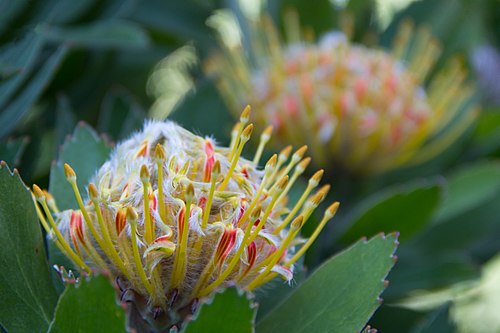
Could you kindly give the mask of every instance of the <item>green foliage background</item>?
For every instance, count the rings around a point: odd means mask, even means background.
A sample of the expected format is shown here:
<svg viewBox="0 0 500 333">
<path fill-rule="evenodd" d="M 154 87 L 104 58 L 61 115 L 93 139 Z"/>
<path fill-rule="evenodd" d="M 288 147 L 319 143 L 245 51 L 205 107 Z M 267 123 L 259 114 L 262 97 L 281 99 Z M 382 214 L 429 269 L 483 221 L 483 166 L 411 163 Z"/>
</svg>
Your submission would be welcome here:
<svg viewBox="0 0 500 333">
<path fill-rule="evenodd" d="M 48 188 L 64 201 L 65 189 L 59 189 L 62 162 L 72 161 L 87 176 L 106 158 L 110 145 L 140 128 L 155 98 L 146 91 L 148 78 L 159 61 L 181 46 L 191 42 L 202 60 L 217 49 L 213 31 L 204 23 L 216 9 L 229 8 L 238 13 L 238 1 L 94 0 L 53 0 L 41 1 L 19 0 L 0 0 L 0 159 L 17 168 L 25 184 L 36 183 Z M 320 238 L 304 260 L 309 273 L 328 258 L 364 236 L 371 237 L 382 231 L 401 233 L 398 263 L 390 276 L 390 286 L 383 295 L 385 303 L 370 322 L 383 332 L 448 332 L 463 330 L 454 315 L 463 300 L 456 297 L 458 287 L 473 290 L 458 284 L 464 281 L 481 284 L 484 264 L 493 262 L 500 249 L 500 163 L 500 107 L 478 91 L 482 111 L 475 127 L 438 158 L 419 167 L 401 170 L 372 179 L 347 179 L 333 174 L 329 180 L 335 188 L 332 198 L 342 202 L 342 208 L 333 225 Z M 318 36 L 338 26 L 338 11 L 343 2 L 356 21 L 355 39 L 362 42 L 368 31 L 378 32 L 380 45 L 388 46 L 401 20 L 408 17 L 418 24 L 426 24 L 444 44 L 444 60 L 449 54 L 461 53 L 469 66 L 472 54 L 482 45 L 500 46 L 500 3 L 496 0 L 425 0 L 414 2 L 396 12 L 386 24 L 379 19 L 383 1 L 353 0 L 345 2 L 335 1 L 280 0 L 270 2 L 267 9 L 278 23 L 285 8 L 297 8 L 302 24 L 311 27 Z M 196 87 L 179 104 L 170 118 L 191 130 L 206 135 L 212 134 L 223 143 L 227 141 L 233 121 L 210 79 L 204 76 L 197 66 L 191 72 Z M 0 169 L 0 239 L 22 243 L 21 250 L 29 254 L 33 247 L 40 249 L 42 234 L 27 226 L 25 242 L 10 235 L 12 220 L 24 228 L 27 221 L 37 225 L 34 211 L 26 209 L 27 216 L 11 216 L 12 198 L 29 207 L 29 195 L 16 177 L 3 165 Z M 370 305 L 376 295 L 355 293 L 336 297 L 334 291 L 357 273 L 350 271 L 360 259 L 354 253 L 360 245 L 356 245 L 345 253 L 353 258 L 330 267 L 348 275 L 342 280 L 338 273 L 317 282 L 332 297 L 366 300 L 367 319 L 377 306 Z M 271 331 L 288 314 L 293 324 L 293 310 L 301 306 L 300 296 L 312 286 L 299 279 L 286 304 L 258 322 L 257 331 Z M 244 307 L 253 302 L 235 292 L 216 296 L 198 315 L 203 318 L 220 302 L 242 306 L 242 318 L 253 318 L 254 314 Z M 45 332 L 57 299 L 52 287 L 44 286 L 47 295 L 30 295 L 45 302 L 39 316 L 31 322 Z M 3 261 L 10 253 L 2 241 L 0 261 L 5 268 L 0 275 L 0 295 L 3 301 L 9 293 L 3 286 L 18 274 L 13 263 Z M 16 325 L 23 312 L 17 311 L 0 315 L 1 328 L 9 332 L 21 332 Z M 416 305 L 413 298 L 418 290 L 447 292 L 447 296 L 434 303 L 428 297 Z M 389 256 L 394 250 L 389 241 L 376 237 L 365 246 L 380 246 L 379 252 Z M 34 270 L 45 270 L 45 258 L 37 253 Z M 384 278 L 391 264 L 379 264 L 378 282 Z M 481 321 L 483 315 L 468 308 L 470 322 Z M 44 277 L 37 281 L 20 281 L 19 290 L 34 283 L 47 284 Z M 471 68 L 470 80 L 481 81 L 482 76 Z M 71 324 L 57 321 L 50 331 L 65 332 L 56 328 Z M 84 121 L 101 134 L 101 138 L 79 121 Z M 75 297 L 74 290 L 66 290 L 62 297 Z M 384 286 L 376 286 L 371 291 L 378 295 Z M 333 331 L 350 332 L 350 328 L 339 327 Z M 72 203 L 60 201 L 60 207 L 71 207 Z M 56 314 L 66 311 L 59 302 Z M 326 326 L 318 326 L 315 331 L 329 331 Z M 356 327 L 360 331 L 367 320 L 362 320 Z M 337 322 L 341 317 L 334 316 L 327 320 Z M 250 323 L 243 331 L 255 329 Z M 74 154 L 77 150 L 91 154 Z M 104 290 L 110 286 L 97 285 Z"/>
</svg>

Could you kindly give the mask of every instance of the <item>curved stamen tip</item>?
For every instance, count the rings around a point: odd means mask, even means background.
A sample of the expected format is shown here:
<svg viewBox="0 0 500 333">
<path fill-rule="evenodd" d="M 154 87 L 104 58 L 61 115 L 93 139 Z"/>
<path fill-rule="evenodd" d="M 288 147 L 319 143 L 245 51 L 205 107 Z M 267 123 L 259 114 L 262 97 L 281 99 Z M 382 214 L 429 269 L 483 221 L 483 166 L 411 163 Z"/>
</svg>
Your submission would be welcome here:
<svg viewBox="0 0 500 333">
<path fill-rule="evenodd" d="M 247 141 L 249 140 L 251 135 L 253 131 L 254 125 L 252 124 L 248 124 L 250 125 L 246 126 L 241 135 L 241 140 L 243 141 Z"/>
<path fill-rule="evenodd" d="M 37 200 L 44 200 L 45 198 L 44 192 L 42 191 L 38 185 L 34 184 L 33 187 L 33 191 L 35 196 Z"/>
<path fill-rule="evenodd" d="M 190 201 L 194 200 L 195 196 L 194 188 L 192 183 L 189 183 L 186 190 L 186 200 Z"/>
<path fill-rule="evenodd" d="M 339 202 L 335 202 L 329 206 L 325 212 L 325 217 L 329 219 L 333 217 L 336 213 L 339 207 L 340 203 Z"/>
<path fill-rule="evenodd" d="M 150 177 L 150 174 L 148 169 L 146 165 L 144 163 L 141 167 L 140 171 L 140 175 L 141 181 L 145 182 L 149 181 Z"/>
<path fill-rule="evenodd" d="M 304 145 L 295 152 L 292 158 L 297 161 L 301 159 L 307 151 L 308 147 L 307 145 Z"/>
<path fill-rule="evenodd" d="M 280 180 L 277 184 L 277 189 L 280 191 L 284 190 L 287 184 L 288 184 L 289 177 L 290 176 L 286 175 L 284 177 L 280 179 Z"/>
<path fill-rule="evenodd" d="M 138 217 L 137 213 L 133 207 L 129 206 L 128 206 L 126 211 L 127 221 L 131 224 L 137 224 Z"/>
<path fill-rule="evenodd" d="M 220 162 L 219 160 L 216 160 L 213 166 L 212 170 L 212 174 L 213 176 L 217 176 L 220 175 L 221 171 Z"/>
<path fill-rule="evenodd" d="M 292 230 L 296 230 L 300 229 L 303 225 L 304 223 L 304 219 L 303 215 L 299 215 L 293 220 L 291 224 L 291 228 Z"/>
<path fill-rule="evenodd" d="M 275 153 L 268 161 L 265 166 L 265 170 L 267 171 L 274 167 L 276 164 L 277 160 L 277 156 Z"/>
<path fill-rule="evenodd" d="M 297 166 L 296 170 L 301 173 L 305 171 L 306 167 L 307 168 L 311 161 L 311 159 L 310 157 L 306 157 L 305 159 L 300 162 Z"/>
<path fill-rule="evenodd" d="M 253 220 L 255 220 L 260 217 L 262 210 L 262 206 L 260 204 L 252 211 L 251 218 Z"/>
<path fill-rule="evenodd" d="M 280 159 L 286 160 L 289 156 L 293 148 L 291 145 L 288 145 L 288 146 L 282 149 L 279 154 Z"/>
<path fill-rule="evenodd" d="M 324 170 L 322 169 L 320 169 L 310 178 L 309 183 L 313 186 L 317 186 L 321 180 L 322 176 L 323 178 Z"/>
<path fill-rule="evenodd" d="M 249 106 L 248 104 L 242 112 L 240 118 L 240 122 L 244 124 L 249 121 L 249 118 L 251 110 L 250 104 Z"/>
<path fill-rule="evenodd" d="M 163 146 L 159 143 L 156 145 L 155 152 L 155 156 L 157 160 L 161 161 L 165 161 L 166 159 L 166 152 Z"/>
<path fill-rule="evenodd" d="M 272 134 L 273 130 L 273 126 L 271 125 L 267 126 L 261 135 L 261 139 L 266 142 L 269 141 L 270 138 Z"/>
<path fill-rule="evenodd" d="M 76 174 L 74 170 L 68 165 L 70 164 L 65 163 L 64 165 L 64 169 L 65 175 L 68 180 L 68 181 L 72 181 L 76 180 Z"/>
<path fill-rule="evenodd" d="M 88 191 L 90 199 L 93 201 L 97 200 L 99 195 L 97 188 L 93 183 L 90 183 L 88 186 Z"/>
</svg>

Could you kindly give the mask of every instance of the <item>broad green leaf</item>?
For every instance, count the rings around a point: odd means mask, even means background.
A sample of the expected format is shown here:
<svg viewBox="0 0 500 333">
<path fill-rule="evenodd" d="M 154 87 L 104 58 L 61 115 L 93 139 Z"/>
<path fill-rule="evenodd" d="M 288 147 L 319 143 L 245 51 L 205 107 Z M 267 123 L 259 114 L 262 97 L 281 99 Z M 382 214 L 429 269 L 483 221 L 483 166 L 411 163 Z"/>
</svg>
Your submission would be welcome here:
<svg viewBox="0 0 500 333">
<path fill-rule="evenodd" d="M 4 161 L 8 164 L 12 166 L 17 166 L 29 140 L 27 137 L 23 137 L 15 139 L 8 140 L 0 145 L 0 160 Z"/>
<path fill-rule="evenodd" d="M 90 179 L 101 165 L 107 160 L 110 150 L 110 148 L 103 139 L 98 136 L 94 130 L 87 125 L 80 123 L 76 128 L 71 138 L 65 142 L 61 149 L 57 162 L 53 164 L 51 170 L 49 190 L 56 200 L 58 207 L 62 210 L 76 208 L 77 204 L 70 186 L 66 179 L 64 172 L 64 164 L 67 163 L 73 168 L 77 175 L 77 180 L 78 186 L 83 197 L 86 197 L 86 188 Z"/>
<path fill-rule="evenodd" d="M 379 235 L 367 241 L 362 239 L 349 248 L 323 264 L 280 305 L 266 316 L 258 323 L 256 332 L 260 333 L 275 332 L 285 332 L 289 333 L 302 332 L 357 332 L 361 330 L 375 311 L 380 306 L 379 296 L 385 288 L 384 280 L 394 264 L 394 259 L 393 255 L 397 246 L 397 236 L 392 234 L 387 236 Z"/>
<path fill-rule="evenodd" d="M 116 292 L 106 277 L 102 276 L 97 276 L 88 280 L 83 278 L 77 285 L 68 284 L 56 307 L 54 318 L 47 333 L 84 333 L 91 332 L 122 333 L 126 332 L 125 325 L 125 316 L 124 309 L 116 302 Z"/>
<path fill-rule="evenodd" d="M 188 322 L 182 333 L 212 332 L 223 333 L 243 333 L 247 332 L 249 333 L 254 332 L 254 321 L 256 309 L 251 300 L 241 291 L 234 288 L 229 288 L 220 293 L 215 294 L 207 303 L 202 304 L 192 321 Z"/>
<path fill-rule="evenodd" d="M 0 115 L 0 124 L 3 124 L 0 128 L 0 137 L 2 137 L 9 133 L 19 122 L 37 100 L 55 73 L 59 65 L 63 59 L 67 51 L 67 47 L 60 47 L 48 58 L 46 62 L 41 65 L 39 70 L 32 76 L 27 84 L 11 103 L 7 105 Z"/>
<path fill-rule="evenodd" d="M 500 108 L 481 112 L 478 119 L 473 139 L 473 145 L 471 149 L 470 155 L 475 156 L 481 156 L 492 152 L 499 148 L 500 148 Z"/>
<path fill-rule="evenodd" d="M 466 211 L 474 208 L 495 196 L 500 192 L 500 162 L 494 161 L 488 161 L 486 162 L 480 162 L 470 166 L 461 169 L 453 174 L 449 178 L 448 195 L 438 210 L 434 218 L 438 223 L 446 220 L 450 220 Z"/>
<path fill-rule="evenodd" d="M 132 48 L 145 48 L 149 43 L 149 38 L 146 32 L 140 26 L 130 22 L 115 20 L 108 20 L 87 25 L 68 28 L 64 28 L 46 25 L 38 27 L 37 32 L 47 39 L 52 41 L 93 48 L 102 48 L 106 49 L 113 48 L 125 49 Z"/>
<path fill-rule="evenodd" d="M 30 191 L 26 188 L 16 170 L 12 174 L 4 162 L 3 162 L 0 166 L 0 242 L 1 246 L 0 257 L 0 323 L 9 333 L 24 332 L 46 332 L 52 318 L 53 311 L 57 301 L 57 296 L 49 274 L 49 267 L 46 259 L 44 244 L 40 227 L 33 203 Z"/>
<path fill-rule="evenodd" d="M 404 187 L 399 186 L 373 195 L 367 199 L 356 208 L 350 220 L 350 226 L 340 239 L 343 244 L 349 244 L 365 235 L 370 236 L 380 232 L 385 232 L 400 231 L 400 239 L 406 239 L 423 229 L 430 219 L 440 202 L 442 195 L 442 187 L 436 182 L 424 184 L 414 184 L 410 186 Z"/>
</svg>

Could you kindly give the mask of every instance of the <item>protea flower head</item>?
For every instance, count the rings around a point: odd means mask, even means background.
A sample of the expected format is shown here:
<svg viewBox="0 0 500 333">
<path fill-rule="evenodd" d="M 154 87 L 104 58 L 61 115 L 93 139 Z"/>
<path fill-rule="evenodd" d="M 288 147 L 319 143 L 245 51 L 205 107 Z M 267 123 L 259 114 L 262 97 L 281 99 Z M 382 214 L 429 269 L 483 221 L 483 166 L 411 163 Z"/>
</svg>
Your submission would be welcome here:
<svg viewBox="0 0 500 333">
<path fill-rule="evenodd" d="M 308 34 L 302 36 L 296 13 L 290 12 L 284 21 L 288 42 L 282 42 L 276 28 L 268 18 L 248 20 L 246 28 L 250 37 L 243 43 L 243 38 L 228 38 L 226 26 L 232 19 L 225 14 L 217 16 L 212 20 L 220 32 L 223 51 L 211 58 L 206 65 L 207 72 L 215 75 L 219 89 L 231 110 L 237 110 L 248 102 L 256 108 L 255 121 L 257 126 L 273 125 L 280 142 L 305 142 L 310 146 L 314 160 L 318 165 L 331 167 L 333 162 L 354 174 L 371 174 L 383 172 L 407 164 L 416 164 L 427 160 L 444 150 L 467 129 L 475 115 L 471 89 L 465 82 L 466 74 L 458 58 L 448 59 L 444 69 L 430 76 L 436 61 L 441 53 L 439 44 L 425 27 L 415 30 L 410 22 L 403 23 L 390 51 L 368 47 L 354 43 L 343 32 L 331 32 L 315 43 Z M 233 22 L 232 30 L 239 26 Z"/>
<path fill-rule="evenodd" d="M 328 184 L 313 193 L 323 174 L 322 170 L 315 173 L 299 200 L 290 206 L 287 196 L 294 183 L 310 162 L 310 157 L 304 157 L 307 147 L 301 147 L 292 154 L 292 148 L 288 147 L 268 160 L 263 169 L 258 166 L 264 146 L 270 137 L 271 127 L 262 133 L 257 153 L 251 161 L 240 156 L 252 133 L 253 125 L 248 123 L 250 109 L 246 107 L 237 126 L 229 148 L 218 146 L 211 137 L 205 138 L 195 135 L 172 122 L 147 122 L 143 130 L 117 146 L 109 159 L 97 172 L 88 186 L 88 199 L 83 198 L 76 184 L 76 174 L 69 165 L 65 165 L 66 176 L 75 194 L 79 209 L 58 212 L 51 196 L 35 185 L 32 190 L 39 203 L 38 210 L 41 223 L 65 254 L 85 273 L 106 272 L 116 279 L 124 294 L 132 293 L 144 301 L 146 317 L 168 316 L 167 323 L 177 323 L 182 320 L 182 314 L 201 298 L 222 287 L 237 286 L 249 292 L 278 276 L 289 282 L 293 277 L 293 265 L 308 248 L 337 210 L 338 203 L 333 203 L 325 212 L 322 220 L 311 237 L 306 240 L 299 237 L 300 229 L 325 197 L 329 189 Z"/>
</svg>

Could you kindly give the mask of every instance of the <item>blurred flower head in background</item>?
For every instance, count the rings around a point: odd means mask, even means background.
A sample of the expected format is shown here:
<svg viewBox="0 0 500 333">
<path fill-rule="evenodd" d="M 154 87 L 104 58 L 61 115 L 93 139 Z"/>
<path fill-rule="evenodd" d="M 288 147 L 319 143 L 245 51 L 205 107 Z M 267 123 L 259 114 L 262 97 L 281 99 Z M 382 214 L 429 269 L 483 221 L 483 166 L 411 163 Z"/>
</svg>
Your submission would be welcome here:
<svg viewBox="0 0 500 333">
<path fill-rule="evenodd" d="M 294 183 L 310 162 L 310 157 L 304 157 L 307 147 L 302 147 L 293 153 L 290 146 L 268 160 L 263 171 L 258 167 L 262 152 L 271 135 L 271 127 L 263 132 L 257 152 L 251 161 L 241 157 L 243 148 L 252 135 L 253 125 L 248 125 L 250 109 L 247 106 L 235 128 L 230 148 L 218 146 L 212 138 L 195 135 L 172 122 L 148 122 L 143 130 L 117 146 L 110 158 L 96 173 L 88 187 L 88 200 L 83 200 L 76 184 L 76 174 L 69 165 L 65 165 L 66 176 L 75 193 L 79 209 L 59 212 L 49 194 L 34 185 L 34 194 L 41 205 L 38 209 L 40 219 L 48 234 L 52 236 L 59 248 L 80 268 L 90 274 L 94 271 L 106 272 L 116 279 L 122 291 L 121 299 L 131 299 L 136 303 L 142 303 L 154 318 L 166 314 L 168 323 L 175 323 L 184 318 L 179 314 L 196 308 L 197 300 L 210 294 L 218 288 L 236 285 L 248 291 L 255 289 L 279 275 L 288 282 L 293 279 L 293 264 L 302 256 L 335 213 L 339 203 L 334 203 L 325 211 L 323 219 L 309 239 L 302 239 L 299 235 L 301 228 L 325 197 L 329 189 L 328 184 L 313 193 L 323 174 L 322 170 L 315 172 L 299 200 L 291 205 L 287 196 Z M 57 218 L 54 222 L 52 212 Z"/>
<path fill-rule="evenodd" d="M 259 128 L 273 124 L 280 143 L 289 142 L 295 144 L 305 141 L 310 147 L 315 163 L 323 167 L 339 166 L 354 174 L 376 174 L 403 166 L 425 162 L 449 147 L 471 125 L 476 113 L 472 87 L 466 83 L 467 74 L 458 58 L 446 59 L 445 67 L 434 73 L 433 68 L 440 56 L 440 45 L 426 28 L 415 29 L 409 21 L 403 23 L 390 51 L 350 42 L 350 24 L 345 24 L 344 31 L 329 32 L 316 43 L 311 32 L 300 28 L 296 11 L 290 11 L 284 18 L 286 43 L 280 38 L 277 28 L 267 15 L 245 19 L 245 30 L 249 38 L 244 39 L 235 17 L 226 11 L 215 14 L 209 22 L 219 31 L 221 50 L 206 63 L 206 72 L 215 76 L 219 89 L 229 108 L 234 112 L 251 103 L 256 111 L 254 119 Z"/>
</svg>

